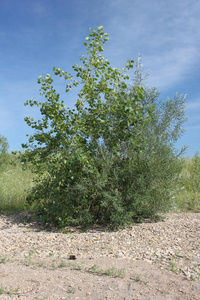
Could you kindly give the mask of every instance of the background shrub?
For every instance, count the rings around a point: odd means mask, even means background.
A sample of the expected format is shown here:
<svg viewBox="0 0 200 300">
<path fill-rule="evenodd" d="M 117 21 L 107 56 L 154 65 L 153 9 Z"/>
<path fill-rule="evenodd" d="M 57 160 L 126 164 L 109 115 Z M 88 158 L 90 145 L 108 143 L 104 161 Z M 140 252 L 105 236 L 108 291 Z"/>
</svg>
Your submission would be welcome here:
<svg viewBox="0 0 200 300">
<path fill-rule="evenodd" d="M 0 211 L 16 210 L 31 209 L 27 202 L 26 197 L 28 194 L 28 188 L 31 188 L 33 185 L 33 174 L 28 166 L 26 166 L 26 170 L 24 167 L 16 156 L 12 154 L 7 153 L 6 158 L 0 166 Z"/>
<path fill-rule="evenodd" d="M 181 172 L 178 187 L 178 191 L 175 198 L 176 206 L 176 208 L 180 211 L 185 211 L 200 212 L 200 159 L 198 151 L 192 159 L 183 159 L 183 168 Z"/>
</svg>

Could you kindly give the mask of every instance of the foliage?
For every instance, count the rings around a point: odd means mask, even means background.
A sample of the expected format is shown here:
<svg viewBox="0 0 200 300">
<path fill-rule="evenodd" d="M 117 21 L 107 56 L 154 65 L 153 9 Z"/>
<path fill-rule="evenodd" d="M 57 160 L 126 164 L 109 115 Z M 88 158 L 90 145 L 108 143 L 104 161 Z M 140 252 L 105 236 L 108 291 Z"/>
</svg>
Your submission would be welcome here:
<svg viewBox="0 0 200 300">
<path fill-rule="evenodd" d="M 5 137 L 1 135 L 0 136 L 0 172 L 3 169 L 4 165 L 8 158 L 8 151 L 9 145 L 6 137 Z"/>
<path fill-rule="evenodd" d="M 187 211 L 200 212 L 200 159 L 198 151 L 192 159 L 183 159 L 183 168 L 181 173 L 180 176 L 178 184 L 178 192 L 175 199 L 176 204 L 177 208 L 178 209 L 182 211 Z"/>
<path fill-rule="evenodd" d="M 7 153 L 9 145 L 8 146 L 8 141 L 7 140 L 4 136 L 0 135 L 0 155 L 5 155 Z"/>
<path fill-rule="evenodd" d="M 108 38 L 108 34 L 104 33 L 103 26 L 99 26 L 97 31 L 89 29 L 89 36 L 84 44 L 87 50 L 87 55 L 80 58 L 82 65 L 74 64 L 73 69 L 79 81 L 73 79 L 72 75 L 59 68 L 53 68 L 54 75 L 61 77 L 68 81 L 65 92 L 69 92 L 72 87 L 81 87 L 74 109 L 66 109 L 64 102 L 54 88 L 52 77 L 48 73 L 43 79 L 40 75 L 38 81 L 40 85 L 41 95 L 45 97 L 45 102 L 39 102 L 32 99 L 24 104 L 39 107 L 43 119 L 36 121 L 29 117 L 25 118 L 26 123 L 36 131 L 23 146 L 26 150 L 22 156 L 23 160 L 32 162 L 36 176 L 36 184 L 29 194 L 29 203 L 35 203 L 37 210 L 44 222 L 52 222 L 58 226 L 64 226 L 70 224 L 79 224 L 87 226 L 96 222 L 109 224 L 114 227 L 132 222 L 136 219 L 141 219 L 154 216 L 158 213 L 167 211 L 171 204 L 171 192 L 180 169 L 179 153 L 175 153 L 173 146 L 182 133 L 182 125 L 184 121 L 184 104 L 185 98 L 176 96 L 174 100 L 169 99 L 165 102 L 158 102 L 158 94 L 154 88 L 150 90 L 143 84 L 141 63 L 138 61 L 133 84 L 128 87 L 129 77 L 127 71 L 133 68 L 134 59 L 129 60 L 122 70 L 111 67 L 109 61 L 102 56 L 103 47 Z"/>
<path fill-rule="evenodd" d="M 30 209 L 30 207 L 27 203 L 26 199 L 27 193 L 27 189 L 33 187 L 33 175 L 29 166 L 27 165 L 26 167 L 20 163 L 18 155 L 7 154 L 7 160 L 4 164 L 4 168 L 0 170 L 0 211 L 17 210 L 21 210 L 26 208 Z"/>
</svg>

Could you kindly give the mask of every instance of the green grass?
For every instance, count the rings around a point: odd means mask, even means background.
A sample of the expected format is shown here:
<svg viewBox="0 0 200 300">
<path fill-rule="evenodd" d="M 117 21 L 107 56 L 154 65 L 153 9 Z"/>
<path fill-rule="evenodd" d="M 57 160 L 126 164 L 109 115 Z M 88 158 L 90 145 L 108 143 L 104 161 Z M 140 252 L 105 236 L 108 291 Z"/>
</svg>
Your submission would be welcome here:
<svg viewBox="0 0 200 300">
<path fill-rule="evenodd" d="M 33 175 L 30 170 L 23 170 L 23 166 L 12 156 L 12 161 L 15 163 L 10 163 L 10 161 L 3 165 L 4 166 L 0 165 L 0 211 L 15 211 L 27 209 L 31 209 L 31 207 L 26 203 L 27 189 L 33 185 Z M 200 212 L 200 157 L 198 153 L 191 159 L 187 158 L 183 158 L 183 168 L 179 179 L 179 183 L 177 187 L 177 192 L 174 196 L 174 211 L 183 212 Z"/>
<path fill-rule="evenodd" d="M 6 294 L 12 296 L 15 291 L 15 294 L 18 290 L 19 289 L 12 290 L 14 289 L 8 289 L 7 287 L 3 288 L 5 287 L 0 287 L 0 295 Z"/>
<path fill-rule="evenodd" d="M 121 269 L 119 270 L 114 267 L 104 270 L 102 269 L 97 265 L 93 265 L 92 267 L 84 269 L 86 270 L 84 271 L 91 273 L 99 275 L 103 275 L 107 276 L 123 278 L 125 277 L 125 269 Z"/>
<path fill-rule="evenodd" d="M 191 159 L 187 158 L 183 160 L 183 167 L 182 171 L 180 175 L 179 184 L 177 188 L 177 193 L 175 197 L 175 206 L 178 211 L 185 212 L 200 212 L 200 158 L 198 154 L 198 153 Z"/>
<path fill-rule="evenodd" d="M 49 262 L 48 260 L 48 262 L 37 260 L 37 258 L 34 254 L 34 258 L 32 255 L 33 253 L 29 252 L 27 256 L 26 256 L 24 260 L 20 260 L 22 261 L 20 262 L 26 266 L 31 266 L 35 268 L 40 267 L 56 270 L 56 269 L 69 268 L 69 269 L 83 272 L 90 273 L 100 276 L 108 276 L 116 278 L 124 278 L 126 272 L 124 268 L 120 269 L 113 267 L 106 269 L 101 268 L 99 265 L 94 265 L 90 267 L 84 266 L 84 263 L 82 262 L 79 264 L 77 263 L 60 260 L 59 257 L 53 259 Z"/>
<path fill-rule="evenodd" d="M 1 258 L 0 256 L 0 264 L 5 264 L 6 262 L 6 258 L 5 257 Z"/>
<path fill-rule="evenodd" d="M 31 172 L 27 170 L 23 171 L 22 166 L 18 163 L 16 164 L 8 164 L 4 167 L 0 166 L 0 211 L 11 211 L 29 209 L 31 208 L 27 205 L 26 200 L 27 193 L 26 189 L 32 186 L 32 180 L 33 176 Z"/>
</svg>

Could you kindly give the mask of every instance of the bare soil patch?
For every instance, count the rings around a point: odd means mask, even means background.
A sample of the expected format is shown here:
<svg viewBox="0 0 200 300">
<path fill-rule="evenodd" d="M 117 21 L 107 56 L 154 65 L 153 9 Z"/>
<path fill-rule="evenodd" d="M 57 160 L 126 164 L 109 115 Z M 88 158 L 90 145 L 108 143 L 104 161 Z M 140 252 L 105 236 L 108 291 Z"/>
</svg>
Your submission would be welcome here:
<svg viewBox="0 0 200 300">
<path fill-rule="evenodd" d="M 200 234 L 200 214 L 168 214 L 164 222 L 136 224 L 119 231 L 111 232 L 106 231 L 101 228 L 95 228 L 83 233 L 73 228 L 67 228 L 64 233 L 52 229 L 47 230 L 31 217 L 29 211 L 18 214 L 0 215 L 0 299 L 97 299 L 160 299 L 200 299 L 200 252 L 199 248 Z"/>
</svg>

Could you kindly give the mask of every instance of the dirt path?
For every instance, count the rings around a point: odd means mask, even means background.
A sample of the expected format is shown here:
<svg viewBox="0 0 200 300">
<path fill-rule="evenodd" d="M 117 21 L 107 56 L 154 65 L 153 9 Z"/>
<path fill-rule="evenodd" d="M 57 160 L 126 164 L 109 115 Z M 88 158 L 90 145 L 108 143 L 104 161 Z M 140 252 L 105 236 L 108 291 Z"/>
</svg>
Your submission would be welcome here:
<svg viewBox="0 0 200 300">
<path fill-rule="evenodd" d="M 126 229 L 120 232 L 107 233 L 92 230 L 86 233 L 80 233 L 76 232 L 67 234 L 55 232 L 49 232 L 39 229 L 39 225 L 32 222 L 25 222 L 26 218 L 14 215 L 10 216 L 0 216 L 0 299 L 52 299 L 93 299 L 97 300 L 110 299 L 114 300 L 123 299 L 141 300 L 156 299 L 189 299 L 200 300 L 200 283 L 197 270 L 200 266 L 200 251 L 198 246 L 200 233 L 200 214 L 175 214 L 169 216 L 165 222 L 142 224 Z M 161 243 L 163 236 L 165 243 L 170 232 L 175 230 L 177 237 L 170 243 L 178 245 L 180 254 L 173 255 L 169 260 L 169 253 L 173 248 L 167 244 Z M 187 265 L 184 270 L 180 268 L 181 262 Z M 141 250 L 146 245 L 144 252 L 148 254 L 146 258 Z M 190 274 L 196 269 L 196 277 Z M 182 234 L 177 233 L 178 228 L 181 229 Z M 149 237 L 151 231 L 153 234 L 149 242 Z M 151 257 L 149 253 L 157 253 Z M 183 236 L 188 237 L 183 242 Z M 159 253 L 166 253 L 162 257 Z M 183 224 L 185 228 L 182 233 Z M 149 243 L 152 249 L 148 248 Z M 181 243 L 185 246 L 184 250 Z M 158 244 L 160 247 L 158 252 Z"/>
<path fill-rule="evenodd" d="M 135 261 L 131 262 L 124 259 L 97 259 L 90 261 L 82 260 L 80 264 L 82 270 L 75 270 L 72 268 L 66 267 L 55 269 L 50 269 L 43 267 L 36 267 L 13 263 L 1 264 L 0 278 L 2 295 L 0 295 L 0 299 L 135 299 L 159 299 L 189 299 L 200 299 L 200 286 L 199 282 L 189 281 L 180 275 L 178 276 L 169 271 L 162 271 L 156 266 L 142 260 Z M 99 266 L 105 271 L 113 267 L 119 270 L 125 269 L 125 278 L 102 275 L 98 274 L 98 266 L 95 273 L 94 265 Z M 87 268 L 87 272 L 82 268 Z"/>
</svg>

